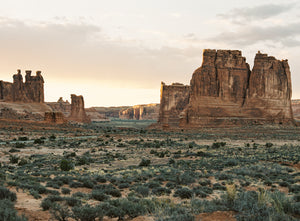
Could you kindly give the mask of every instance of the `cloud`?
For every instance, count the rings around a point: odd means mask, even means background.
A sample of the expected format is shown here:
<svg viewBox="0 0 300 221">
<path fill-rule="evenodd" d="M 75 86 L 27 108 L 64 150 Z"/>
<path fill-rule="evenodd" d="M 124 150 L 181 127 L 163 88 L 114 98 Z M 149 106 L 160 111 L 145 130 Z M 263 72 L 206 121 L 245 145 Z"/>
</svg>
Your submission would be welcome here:
<svg viewBox="0 0 300 221">
<path fill-rule="evenodd" d="M 159 87 L 160 81 L 188 81 L 194 69 L 200 64 L 202 53 L 202 48 L 188 48 L 182 49 L 170 47 L 164 47 L 157 49 L 151 49 L 136 45 L 123 39 L 113 39 L 106 35 L 100 27 L 83 22 L 72 23 L 63 19 L 59 23 L 43 22 L 36 23 L 1 17 L 0 20 L 0 54 L 3 59 L 0 63 L 1 72 L 11 79 L 11 72 L 17 68 L 24 69 L 42 70 L 44 74 L 46 81 L 58 81 L 70 83 L 75 82 L 80 82 L 83 84 L 103 84 L 115 87 L 153 88 Z"/>
<path fill-rule="evenodd" d="M 239 8 L 235 8 L 231 10 L 227 13 L 221 14 L 216 15 L 222 19 L 226 19 L 231 20 L 235 23 L 239 23 L 243 21 L 248 21 L 265 19 L 270 18 L 289 11 L 295 7 L 297 3 L 292 3 L 288 4 L 268 4 L 251 7 Z"/>
<path fill-rule="evenodd" d="M 211 38 L 207 39 L 207 41 L 216 42 L 223 42 L 229 45 L 241 47 L 252 45 L 261 42 L 265 42 L 269 41 L 277 44 L 281 44 L 281 46 L 289 47 L 293 47 L 300 46 L 298 38 L 300 37 L 300 22 L 295 22 L 297 23 L 292 23 L 284 25 L 280 25 L 267 27 L 252 26 L 240 27 L 235 31 L 230 31 L 221 33 Z"/>
</svg>

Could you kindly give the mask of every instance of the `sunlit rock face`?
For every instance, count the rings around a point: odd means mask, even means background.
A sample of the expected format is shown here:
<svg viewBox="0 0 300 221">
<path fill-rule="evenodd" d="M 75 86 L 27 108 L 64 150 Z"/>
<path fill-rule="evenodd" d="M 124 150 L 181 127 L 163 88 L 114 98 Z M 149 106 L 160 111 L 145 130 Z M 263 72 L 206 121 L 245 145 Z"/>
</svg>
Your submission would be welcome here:
<svg viewBox="0 0 300 221">
<path fill-rule="evenodd" d="M 171 85 L 166 85 L 166 84 L 162 82 L 161 85 L 161 94 L 160 105 L 158 123 L 164 127 L 164 128 L 177 127 L 179 126 L 180 118 L 180 114 L 188 104 L 190 91 L 190 86 L 177 83 L 175 83 Z"/>
<path fill-rule="evenodd" d="M 68 120 L 77 122 L 82 123 L 90 123 L 91 121 L 89 117 L 87 115 L 84 108 L 84 100 L 82 95 L 77 96 L 77 95 L 72 94 L 71 97 L 71 113 L 68 119 Z"/>
<path fill-rule="evenodd" d="M 253 124 L 276 123 L 282 124 L 293 123 L 293 116 L 291 108 L 291 76 L 287 60 L 280 61 L 265 54 L 258 52 L 255 58 L 253 70 L 251 72 L 245 58 L 239 50 L 213 50 L 207 49 L 203 51 L 203 65 L 194 72 L 189 86 L 183 86 L 179 87 L 162 85 L 161 96 L 161 104 L 158 124 L 163 127 L 195 128 L 208 127 Z"/>
<path fill-rule="evenodd" d="M 156 120 L 158 119 L 159 105 L 160 104 L 146 104 L 144 105 L 135 105 L 129 108 L 124 109 L 120 110 L 119 114 L 119 118 L 122 119 L 144 120 Z"/>
</svg>

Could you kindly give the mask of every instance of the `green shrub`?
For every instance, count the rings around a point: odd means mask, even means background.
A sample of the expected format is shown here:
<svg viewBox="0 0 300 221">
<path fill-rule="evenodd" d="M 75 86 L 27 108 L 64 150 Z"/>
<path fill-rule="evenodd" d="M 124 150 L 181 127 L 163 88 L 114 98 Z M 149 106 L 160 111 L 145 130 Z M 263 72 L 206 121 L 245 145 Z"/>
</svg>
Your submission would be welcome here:
<svg viewBox="0 0 300 221">
<path fill-rule="evenodd" d="M 14 164 L 18 163 L 18 162 L 20 158 L 18 156 L 14 155 L 10 155 L 9 157 L 10 163 Z"/>
<path fill-rule="evenodd" d="M 188 199 L 192 198 L 193 194 L 193 191 L 188 188 L 184 187 L 184 188 L 179 189 L 175 191 L 174 196 L 175 197 L 180 197 L 182 199 Z"/>
<path fill-rule="evenodd" d="M 70 218 L 72 214 L 68 207 L 64 205 L 65 206 L 62 206 L 58 204 L 55 204 L 51 207 L 50 212 L 51 214 L 55 220 L 62 221 L 67 221 L 69 217 Z"/>
<path fill-rule="evenodd" d="M 100 201 L 104 201 L 110 198 L 109 197 L 109 196 L 105 194 L 106 193 L 102 190 L 97 190 L 93 189 L 91 194 L 92 198 L 97 200 Z"/>
<path fill-rule="evenodd" d="M 70 194 L 71 190 L 68 188 L 63 187 L 62 189 L 61 187 L 61 192 L 64 194 Z"/>
<path fill-rule="evenodd" d="M 0 200 L 0 220 L 7 221 L 27 221 L 27 219 L 24 215 L 20 216 L 17 215 L 17 211 L 14 209 L 14 205 L 10 200 L 6 199 L 2 200 Z"/>
<path fill-rule="evenodd" d="M 12 202 L 16 201 L 17 197 L 15 193 L 10 191 L 10 190 L 5 187 L 1 186 L 0 187 L 0 200 L 2 200 L 6 199 L 12 201 Z"/>
<path fill-rule="evenodd" d="M 150 165 L 151 163 L 150 159 L 145 159 L 143 158 L 139 164 L 140 167 L 146 167 Z"/>
<path fill-rule="evenodd" d="M 68 171 L 74 168 L 74 166 L 72 162 L 72 161 L 66 159 L 62 159 L 64 160 L 61 160 L 60 165 L 60 169 L 63 171 Z"/>
<path fill-rule="evenodd" d="M 88 204 L 83 205 L 85 206 L 75 206 L 72 208 L 73 214 L 73 218 L 77 219 L 75 220 L 88 221 L 95 221 L 97 217 L 100 220 L 104 219 L 103 218 L 104 211 L 99 207 L 93 207 Z"/>
<path fill-rule="evenodd" d="M 34 142 L 34 144 L 43 144 L 44 142 L 44 140 L 40 139 L 35 139 Z"/>
</svg>

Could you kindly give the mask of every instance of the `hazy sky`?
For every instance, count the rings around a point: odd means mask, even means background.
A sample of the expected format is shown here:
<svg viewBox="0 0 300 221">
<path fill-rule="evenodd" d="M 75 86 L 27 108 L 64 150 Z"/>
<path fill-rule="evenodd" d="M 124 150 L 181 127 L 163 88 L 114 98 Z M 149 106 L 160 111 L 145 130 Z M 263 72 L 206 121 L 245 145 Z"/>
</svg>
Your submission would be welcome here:
<svg viewBox="0 0 300 221">
<path fill-rule="evenodd" d="M 193 71 L 202 64 L 202 50 L 206 48 L 217 49 L 237 49 L 242 51 L 248 63 L 252 66 L 255 53 L 259 50 L 280 59 L 288 59 L 291 68 L 293 87 L 293 98 L 300 98 L 300 0 L 285 1 L 281 0 L 174 0 L 40 0 L 0 0 L 0 67 L 1 79 L 12 82 L 12 75 L 20 68 L 24 74 L 26 69 L 41 70 L 45 80 L 45 93 L 46 101 L 56 101 L 60 97 L 70 100 L 70 93 L 83 94 L 87 107 L 94 106 L 131 105 L 135 104 L 159 102 L 160 90 L 160 81 L 168 83 L 177 82 L 189 84 Z"/>
</svg>

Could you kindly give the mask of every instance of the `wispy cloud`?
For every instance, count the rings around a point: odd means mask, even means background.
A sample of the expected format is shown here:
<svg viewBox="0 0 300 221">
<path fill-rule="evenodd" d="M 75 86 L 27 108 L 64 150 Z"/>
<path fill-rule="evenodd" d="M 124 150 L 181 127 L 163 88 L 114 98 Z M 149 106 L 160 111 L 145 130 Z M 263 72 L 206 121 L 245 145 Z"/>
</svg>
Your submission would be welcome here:
<svg viewBox="0 0 300 221">
<path fill-rule="evenodd" d="M 300 21 L 295 23 L 287 24 L 283 26 L 278 26 L 264 27 L 254 26 L 240 27 L 235 31 L 230 31 L 221 33 L 211 38 L 207 39 L 208 41 L 217 42 L 224 42 L 229 45 L 241 47 L 252 45 L 259 42 L 270 41 L 274 43 L 279 43 L 283 46 L 287 47 L 291 47 L 300 46 L 298 38 L 300 37 Z"/>
<path fill-rule="evenodd" d="M 216 15 L 220 18 L 230 20 L 233 22 L 238 24 L 241 22 L 248 21 L 265 19 L 273 17 L 289 11 L 298 5 L 295 2 L 294 3 L 284 4 L 268 4 L 251 7 L 237 8 L 235 8 L 226 13 Z"/>
</svg>

